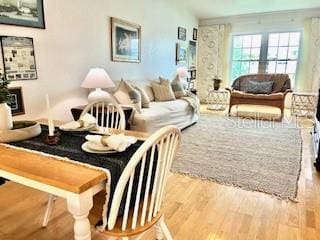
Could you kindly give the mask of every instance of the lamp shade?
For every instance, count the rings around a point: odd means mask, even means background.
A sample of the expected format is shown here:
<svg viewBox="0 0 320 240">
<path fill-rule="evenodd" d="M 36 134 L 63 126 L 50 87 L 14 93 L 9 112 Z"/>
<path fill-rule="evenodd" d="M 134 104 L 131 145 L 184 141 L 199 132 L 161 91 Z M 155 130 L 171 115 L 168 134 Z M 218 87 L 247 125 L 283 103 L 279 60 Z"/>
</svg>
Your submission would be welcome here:
<svg viewBox="0 0 320 240">
<path fill-rule="evenodd" d="M 186 68 L 184 67 L 178 67 L 176 73 L 178 74 L 179 78 L 184 78 L 188 77 L 188 72 Z"/>
<path fill-rule="evenodd" d="M 93 68 L 91 69 L 90 69 L 87 75 L 82 83 L 81 87 L 84 88 L 110 88 L 115 86 L 115 85 L 105 70 L 101 68 Z"/>
</svg>

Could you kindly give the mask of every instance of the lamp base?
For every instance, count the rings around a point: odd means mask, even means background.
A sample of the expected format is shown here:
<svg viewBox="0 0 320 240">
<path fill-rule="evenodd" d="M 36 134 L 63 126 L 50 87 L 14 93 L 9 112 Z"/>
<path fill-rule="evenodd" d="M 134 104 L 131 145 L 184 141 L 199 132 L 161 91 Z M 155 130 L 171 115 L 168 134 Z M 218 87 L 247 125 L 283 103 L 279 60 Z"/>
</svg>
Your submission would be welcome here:
<svg viewBox="0 0 320 240">
<path fill-rule="evenodd" d="M 110 94 L 108 92 L 104 91 L 100 88 L 96 88 L 96 90 L 92 91 L 88 96 L 88 102 L 90 103 L 95 102 L 101 100 L 109 99 L 110 98 Z"/>
</svg>

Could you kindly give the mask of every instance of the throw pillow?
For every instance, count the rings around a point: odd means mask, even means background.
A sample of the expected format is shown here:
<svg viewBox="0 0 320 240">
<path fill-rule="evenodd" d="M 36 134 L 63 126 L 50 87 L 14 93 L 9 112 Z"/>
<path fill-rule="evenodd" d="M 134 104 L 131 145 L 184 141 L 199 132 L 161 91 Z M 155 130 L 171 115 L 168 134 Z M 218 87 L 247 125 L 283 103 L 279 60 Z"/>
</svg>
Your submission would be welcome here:
<svg viewBox="0 0 320 240">
<path fill-rule="evenodd" d="M 175 79 L 173 80 L 171 84 L 172 88 L 173 91 L 176 98 L 178 98 L 182 97 L 187 96 L 187 93 L 184 88 L 184 82 L 180 80 L 179 76 L 177 75 Z"/>
<path fill-rule="evenodd" d="M 144 89 L 140 87 L 136 86 L 135 85 L 135 89 L 138 90 L 141 96 L 141 103 L 143 108 L 149 108 L 150 106 L 150 100 L 148 95 Z"/>
<path fill-rule="evenodd" d="M 127 81 L 121 80 L 117 90 L 113 94 L 117 101 L 121 104 L 130 105 L 134 106 L 137 111 L 140 112 L 141 110 L 141 96 L 139 91 L 137 90 L 129 83 Z"/>
<path fill-rule="evenodd" d="M 248 93 L 259 94 L 270 94 L 272 91 L 274 82 L 272 81 L 258 81 L 248 80 L 247 85 L 247 91 Z"/>
<path fill-rule="evenodd" d="M 168 80 L 162 79 L 160 77 L 160 84 L 155 82 L 152 82 L 152 87 L 156 101 L 166 101 L 175 100 L 175 96 L 172 89 L 170 82 Z"/>
</svg>

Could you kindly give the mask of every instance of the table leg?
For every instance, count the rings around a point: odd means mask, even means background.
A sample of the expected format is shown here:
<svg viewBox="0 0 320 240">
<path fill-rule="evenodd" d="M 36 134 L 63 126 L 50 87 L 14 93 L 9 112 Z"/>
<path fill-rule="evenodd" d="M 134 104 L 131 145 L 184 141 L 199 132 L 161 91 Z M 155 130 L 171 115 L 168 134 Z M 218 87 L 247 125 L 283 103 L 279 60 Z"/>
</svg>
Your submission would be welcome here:
<svg viewBox="0 0 320 240">
<path fill-rule="evenodd" d="M 89 212 L 90 210 L 93 206 L 93 195 L 91 189 L 89 189 L 89 190 L 80 194 L 70 194 L 67 198 L 67 203 L 69 212 L 72 214 L 74 219 L 75 219 L 74 228 L 74 239 L 77 240 L 90 240 L 91 238 L 91 232 L 90 223 L 88 219 Z"/>
</svg>

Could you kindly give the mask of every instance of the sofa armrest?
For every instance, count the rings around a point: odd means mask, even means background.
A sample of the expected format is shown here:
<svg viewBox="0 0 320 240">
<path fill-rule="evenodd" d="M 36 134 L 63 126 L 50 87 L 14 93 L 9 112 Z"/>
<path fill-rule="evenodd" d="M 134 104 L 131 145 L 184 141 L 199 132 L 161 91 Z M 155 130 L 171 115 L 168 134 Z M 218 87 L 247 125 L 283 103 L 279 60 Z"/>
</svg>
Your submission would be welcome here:
<svg viewBox="0 0 320 240">
<path fill-rule="evenodd" d="M 230 95 L 233 89 L 228 87 L 224 89 L 228 91 L 229 91 Z"/>
<path fill-rule="evenodd" d="M 294 91 L 292 89 L 288 89 L 283 92 L 285 98 L 285 96 L 289 93 Z"/>
</svg>

